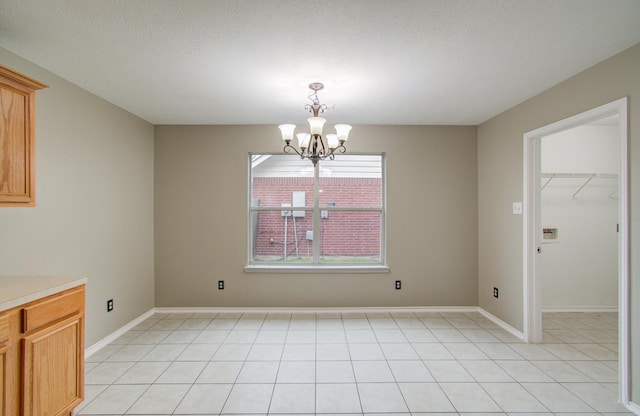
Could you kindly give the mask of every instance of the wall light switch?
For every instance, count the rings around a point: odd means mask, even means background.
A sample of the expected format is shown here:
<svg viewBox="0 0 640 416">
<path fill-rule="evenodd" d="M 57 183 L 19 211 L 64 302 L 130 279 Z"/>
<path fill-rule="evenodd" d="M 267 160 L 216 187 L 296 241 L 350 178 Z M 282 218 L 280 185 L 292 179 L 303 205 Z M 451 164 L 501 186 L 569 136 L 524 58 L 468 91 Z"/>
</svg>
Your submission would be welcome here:
<svg viewBox="0 0 640 416">
<path fill-rule="evenodd" d="M 524 212 L 523 211 L 522 202 L 513 202 L 512 208 L 513 210 L 513 214 L 520 215 Z"/>
</svg>

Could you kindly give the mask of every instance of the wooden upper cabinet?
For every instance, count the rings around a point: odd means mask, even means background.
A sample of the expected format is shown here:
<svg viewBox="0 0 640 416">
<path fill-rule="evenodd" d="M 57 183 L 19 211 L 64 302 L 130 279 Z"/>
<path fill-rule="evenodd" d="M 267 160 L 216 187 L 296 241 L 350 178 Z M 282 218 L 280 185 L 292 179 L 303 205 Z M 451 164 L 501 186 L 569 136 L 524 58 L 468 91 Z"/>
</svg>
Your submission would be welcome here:
<svg viewBox="0 0 640 416">
<path fill-rule="evenodd" d="M 48 86 L 31 78 L 0 65 L 0 207 L 35 206 L 35 91 Z"/>
</svg>

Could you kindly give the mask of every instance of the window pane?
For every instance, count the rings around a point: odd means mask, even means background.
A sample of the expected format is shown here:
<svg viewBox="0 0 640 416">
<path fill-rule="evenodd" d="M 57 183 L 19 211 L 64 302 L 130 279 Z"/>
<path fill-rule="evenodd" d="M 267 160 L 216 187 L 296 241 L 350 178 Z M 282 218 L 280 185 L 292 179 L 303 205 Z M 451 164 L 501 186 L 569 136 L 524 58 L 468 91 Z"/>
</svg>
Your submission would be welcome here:
<svg viewBox="0 0 640 416">
<path fill-rule="evenodd" d="M 298 156 L 286 155 L 252 155 L 252 185 L 251 189 L 252 206 L 268 207 L 297 206 L 313 207 L 313 188 L 314 176 L 313 165 L 307 160 L 301 160 Z"/>
<path fill-rule="evenodd" d="M 322 216 L 319 233 L 320 255 L 320 261 L 334 263 L 357 262 L 368 263 L 380 261 L 381 243 L 381 213 L 377 211 L 348 211 L 332 210 Z"/>
<path fill-rule="evenodd" d="M 259 262 L 294 263 L 307 263 L 312 261 L 313 252 L 312 243 L 312 211 L 296 211 L 295 214 L 290 210 L 253 211 L 251 216 L 252 244 L 252 261 Z"/>
<path fill-rule="evenodd" d="M 316 264 L 321 263 L 344 264 L 378 264 L 382 262 L 383 244 L 381 230 L 384 219 L 383 172 L 383 155 L 337 155 L 335 160 L 326 160 L 319 163 L 318 206 L 314 208 L 314 168 L 312 163 L 295 155 L 252 154 L 250 158 L 251 167 L 250 186 L 250 223 L 249 262 L 255 264 Z M 318 219 L 317 230 L 312 229 L 314 214 Z"/>
<path fill-rule="evenodd" d="M 382 206 L 382 157 L 378 155 L 338 155 L 334 161 L 323 161 L 320 167 L 320 207 L 332 206 L 330 207 L 369 208 L 374 207 L 378 208 Z"/>
</svg>

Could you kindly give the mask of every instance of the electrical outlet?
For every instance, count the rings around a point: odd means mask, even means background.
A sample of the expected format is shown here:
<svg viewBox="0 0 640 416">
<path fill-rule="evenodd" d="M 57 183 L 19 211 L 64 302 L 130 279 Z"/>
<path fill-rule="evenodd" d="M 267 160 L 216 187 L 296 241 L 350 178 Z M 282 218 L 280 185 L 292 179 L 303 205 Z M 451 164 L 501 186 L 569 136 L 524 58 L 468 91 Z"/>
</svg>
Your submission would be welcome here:
<svg viewBox="0 0 640 416">
<path fill-rule="evenodd" d="M 113 299 L 109 299 L 107 302 L 107 312 L 109 312 L 113 311 L 114 306 Z"/>
<path fill-rule="evenodd" d="M 493 295 L 495 298 L 499 298 L 499 289 L 496 287 L 494 287 L 493 290 Z"/>
<path fill-rule="evenodd" d="M 400 290 L 401 288 L 401 282 L 400 280 L 396 280 L 395 283 L 395 288 L 396 290 Z"/>
<path fill-rule="evenodd" d="M 224 282 L 223 280 L 219 280 L 218 283 L 218 289 L 220 290 L 224 290 Z"/>
</svg>

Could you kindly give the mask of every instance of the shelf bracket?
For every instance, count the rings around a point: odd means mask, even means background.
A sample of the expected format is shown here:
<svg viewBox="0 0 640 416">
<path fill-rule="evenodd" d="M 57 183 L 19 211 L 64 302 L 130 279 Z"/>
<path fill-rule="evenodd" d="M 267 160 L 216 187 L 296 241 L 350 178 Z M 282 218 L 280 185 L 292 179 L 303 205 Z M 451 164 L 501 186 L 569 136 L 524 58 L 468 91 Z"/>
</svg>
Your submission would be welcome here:
<svg viewBox="0 0 640 416">
<path fill-rule="evenodd" d="M 550 176 L 549 178 L 544 184 L 541 188 L 540 191 L 544 190 L 548 184 L 552 181 L 553 178 L 554 180 L 554 175 Z"/>
<path fill-rule="evenodd" d="M 573 194 L 573 198 L 575 199 L 577 195 L 595 176 L 596 175 L 591 175 L 580 188 Z"/>
</svg>

